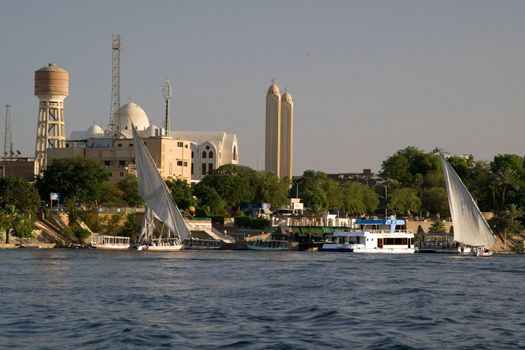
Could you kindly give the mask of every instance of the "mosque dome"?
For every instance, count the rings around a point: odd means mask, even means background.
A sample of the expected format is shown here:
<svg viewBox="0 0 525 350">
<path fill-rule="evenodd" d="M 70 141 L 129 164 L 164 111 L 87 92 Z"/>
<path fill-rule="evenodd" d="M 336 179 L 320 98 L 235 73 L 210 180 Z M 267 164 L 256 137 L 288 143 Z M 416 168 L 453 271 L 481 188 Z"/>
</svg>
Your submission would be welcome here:
<svg viewBox="0 0 525 350">
<path fill-rule="evenodd" d="M 282 100 L 288 102 L 293 102 L 292 95 L 287 91 L 285 91 L 282 96 Z"/>
<path fill-rule="evenodd" d="M 99 138 L 104 137 L 104 130 L 99 125 L 95 124 L 94 124 L 87 130 L 86 134 L 87 138 Z"/>
<path fill-rule="evenodd" d="M 280 91 L 278 87 L 274 82 L 268 89 L 268 94 L 271 94 L 280 95 Z"/>
<path fill-rule="evenodd" d="M 133 124 L 137 130 L 141 131 L 147 129 L 150 124 L 149 119 L 147 115 L 143 109 L 137 104 L 133 102 L 130 102 L 123 106 L 119 110 L 119 116 L 120 128 L 123 130 L 131 130 Z"/>
<path fill-rule="evenodd" d="M 150 137 L 160 136 L 160 132 L 161 132 L 160 128 L 153 124 L 150 124 L 148 128 L 146 130 L 146 135 Z"/>
</svg>

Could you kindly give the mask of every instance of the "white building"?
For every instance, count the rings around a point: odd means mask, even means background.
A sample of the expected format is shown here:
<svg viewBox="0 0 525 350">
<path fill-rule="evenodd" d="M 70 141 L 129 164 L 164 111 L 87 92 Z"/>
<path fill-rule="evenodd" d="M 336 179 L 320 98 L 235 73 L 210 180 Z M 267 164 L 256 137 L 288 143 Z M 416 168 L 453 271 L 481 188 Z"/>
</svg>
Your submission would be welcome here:
<svg viewBox="0 0 525 350">
<path fill-rule="evenodd" d="M 72 157 L 72 148 L 79 148 L 90 149 L 98 152 L 82 152 L 92 158 L 98 157 L 103 164 L 125 164 L 126 170 L 129 162 L 133 160 L 134 154 L 129 152 L 114 160 L 108 158 L 110 154 L 118 153 L 133 143 L 123 141 L 132 139 L 132 124 L 136 128 L 139 134 L 144 140 L 163 177 L 173 176 L 194 183 L 200 181 L 203 177 L 224 164 L 238 164 L 238 145 L 236 135 L 223 132 L 193 132 L 171 131 L 169 137 L 165 136 L 163 130 L 151 123 L 145 111 L 135 102 L 130 102 L 119 109 L 119 127 L 121 137 L 119 142 L 115 143 L 115 139 L 109 137 L 110 132 L 95 124 L 85 131 L 73 131 L 68 142 L 68 151 L 54 152 L 53 158 Z M 114 182 L 127 175 L 121 170 L 116 169 Z M 73 153 L 78 156 L 79 152 Z"/>
<path fill-rule="evenodd" d="M 228 164 L 238 164 L 238 144 L 236 135 L 223 132 L 193 132 L 173 131 L 169 134 L 173 137 L 186 140 L 191 142 L 192 158 L 192 167 L 191 172 L 192 182 L 199 182 L 203 177 L 219 167 Z"/>
</svg>

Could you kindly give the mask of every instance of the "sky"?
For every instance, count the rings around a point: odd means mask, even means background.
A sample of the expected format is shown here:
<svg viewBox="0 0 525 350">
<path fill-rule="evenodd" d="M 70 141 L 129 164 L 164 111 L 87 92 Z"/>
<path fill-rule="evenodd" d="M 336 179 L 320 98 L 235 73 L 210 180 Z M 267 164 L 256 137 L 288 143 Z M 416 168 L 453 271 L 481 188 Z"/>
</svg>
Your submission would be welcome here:
<svg viewBox="0 0 525 350">
<path fill-rule="evenodd" d="M 429 152 L 437 146 L 452 154 L 472 154 L 477 160 L 490 160 L 498 153 L 525 154 L 525 1 L 442 0 L 382 1 L 239 0 L 157 1 L 52 1 L 0 0 L 0 128 L 0 147 L 3 147 L 5 104 L 11 104 L 11 125 L 14 148 L 29 156 L 34 155 L 38 101 L 34 94 L 34 71 L 52 62 L 69 71 L 70 95 L 65 101 L 66 136 L 75 130 L 85 130 L 95 122 L 108 126 L 111 101 L 111 35 L 121 34 L 121 103 L 126 103 L 130 98 L 144 108 L 153 123 L 162 125 L 164 104 L 161 87 L 168 78 L 173 84 L 172 129 L 184 131 L 224 131 L 237 134 L 240 163 L 262 171 L 264 164 L 265 98 L 267 89 L 274 78 L 282 90 L 287 87 L 294 98 L 295 110 L 294 176 L 313 169 L 328 172 L 358 172 L 366 167 L 379 172 L 383 160 L 409 145 Z"/>
</svg>

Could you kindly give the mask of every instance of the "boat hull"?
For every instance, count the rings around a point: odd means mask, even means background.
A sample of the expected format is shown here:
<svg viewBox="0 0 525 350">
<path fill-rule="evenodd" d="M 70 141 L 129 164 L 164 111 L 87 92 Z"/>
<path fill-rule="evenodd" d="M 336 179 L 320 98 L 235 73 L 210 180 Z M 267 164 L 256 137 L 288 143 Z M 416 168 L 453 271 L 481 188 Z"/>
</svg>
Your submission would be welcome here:
<svg viewBox="0 0 525 350">
<path fill-rule="evenodd" d="M 98 244 L 100 245 L 96 245 L 95 248 L 101 250 L 107 250 L 116 251 L 129 250 L 130 246 L 131 245 L 108 245 Z"/>
<path fill-rule="evenodd" d="M 323 246 L 318 249 L 318 251 L 327 252 L 353 252 L 354 249 L 350 247 L 347 245 L 324 244 L 323 245 Z"/>
<path fill-rule="evenodd" d="M 183 245 L 172 245 L 170 246 L 140 246 L 136 249 L 140 251 L 159 252 L 171 252 L 184 250 L 184 249 Z"/>
</svg>

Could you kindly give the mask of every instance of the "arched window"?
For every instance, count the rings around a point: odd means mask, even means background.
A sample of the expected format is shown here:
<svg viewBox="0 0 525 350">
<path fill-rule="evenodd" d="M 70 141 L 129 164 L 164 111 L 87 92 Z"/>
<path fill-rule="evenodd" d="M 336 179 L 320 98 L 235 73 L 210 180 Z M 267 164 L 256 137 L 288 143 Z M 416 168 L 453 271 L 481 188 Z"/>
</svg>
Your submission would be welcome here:
<svg viewBox="0 0 525 350">
<path fill-rule="evenodd" d="M 193 160 L 194 156 L 194 151 L 192 151 L 191 153 L 191 157 Z"/>
<path fill-rule="evenodd" d="M 214 151 L 209 151 L 208 158 L 212 159 L 214 157 L 213 152 Z"/>
<path fill-rule="evenodd" d="M 203 151 L 202 153 L 202 157 L 203 159 L 206 158 L 206 151 Z"/>
<path fill-rule="evenodd" d="M 237 153 L 236 146 L 234 146 L 233 151 L 233 160 L 235 160 L 236 162 L 237 158 Z"/>
</svg>

